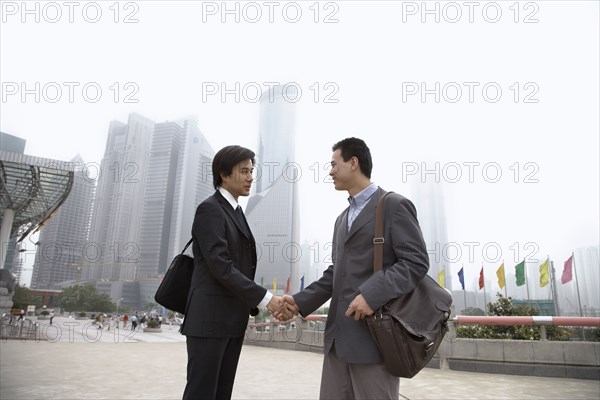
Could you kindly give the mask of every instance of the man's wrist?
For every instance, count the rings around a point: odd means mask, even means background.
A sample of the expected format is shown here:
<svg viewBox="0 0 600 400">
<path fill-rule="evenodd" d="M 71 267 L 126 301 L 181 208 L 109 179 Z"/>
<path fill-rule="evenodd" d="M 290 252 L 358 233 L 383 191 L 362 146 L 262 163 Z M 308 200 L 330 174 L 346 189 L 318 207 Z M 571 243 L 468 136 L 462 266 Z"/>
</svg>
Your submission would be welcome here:
<svg viewBox="0 0 600 400">
<path fill-rule="evenodd" d="M 263 309 L 267 307 L 273 296 L 272 292 L 266 291 L 266 293 L 262 300 L 258 305 L 257 307 L 261 309 Z"/>
</svg>

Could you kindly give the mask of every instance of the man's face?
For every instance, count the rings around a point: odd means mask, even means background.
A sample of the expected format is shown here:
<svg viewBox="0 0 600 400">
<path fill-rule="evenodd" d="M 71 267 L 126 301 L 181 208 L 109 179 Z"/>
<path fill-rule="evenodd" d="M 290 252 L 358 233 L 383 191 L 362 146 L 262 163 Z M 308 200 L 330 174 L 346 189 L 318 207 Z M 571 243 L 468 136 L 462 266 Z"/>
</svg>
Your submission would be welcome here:
<svg viewBox="0 0 600 400">
<path fill-rule="evenodd" d="M 235 199 L 237 200 L 239 196 L 248 196 L 250 193 L 251 186 L 254 179 L 253 175 L 254 167 L 251 160 L 247 159 L 234 166 L 231 175 L 227 176 L 222 176 L 223 181 L 221 186 L 232 194 Z"/>
<path fill-rule="evenodd" d="M 331 168 L 329 174 L 333 180 L 334 186 L 336 190 L 348 190 L 350 186 L 351 181 L 353 178 L 352 169 L 353 163 L 356 163 L 355 157 L 350 158 L 347 162 L 343 160 L 341 153 L 341 149 L 337 149 L 332 153 Z"/>
</svg>

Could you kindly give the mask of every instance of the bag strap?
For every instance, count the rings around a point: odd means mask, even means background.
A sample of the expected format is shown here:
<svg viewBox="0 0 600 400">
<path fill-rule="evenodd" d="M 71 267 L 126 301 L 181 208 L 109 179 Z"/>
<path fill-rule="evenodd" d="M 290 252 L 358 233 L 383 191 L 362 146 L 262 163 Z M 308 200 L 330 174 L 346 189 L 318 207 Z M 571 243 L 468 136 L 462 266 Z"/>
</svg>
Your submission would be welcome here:
<svg viewBox="0 0 600 400">
<path fill-rule="evenodd" d="M 376 210 L 375 228 L 375 232 L 373 240 L 374 248 L 374 274 L 382 269 L 383 259 L 384 230 L 383 223 L 383 219 L 384 203 L 385 197 L 392 192 L 385 192 L 380 198 L 377 205 Z"/>
<path fill-rule="evenodd" d="M 191 238 L 185 246 L 181 253 L 181 254 L 185 253 L 186 250 L 190 245 L 193 241 L 193 238 Z"/>
</svg>

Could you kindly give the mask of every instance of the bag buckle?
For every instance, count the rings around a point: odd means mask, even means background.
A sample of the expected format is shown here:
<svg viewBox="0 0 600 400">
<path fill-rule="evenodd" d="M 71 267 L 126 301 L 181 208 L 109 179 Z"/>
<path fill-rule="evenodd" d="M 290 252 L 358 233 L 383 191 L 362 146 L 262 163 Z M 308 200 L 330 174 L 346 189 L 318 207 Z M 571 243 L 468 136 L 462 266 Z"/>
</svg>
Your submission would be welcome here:
<svg viewBox="0 0 600 400">
<path fill-rule="evenodd" d="M 373 243 L 374 245 L 383 244 L 384 242 L 384 237 L 377 237 L 373 239 Z"/>
</svg>

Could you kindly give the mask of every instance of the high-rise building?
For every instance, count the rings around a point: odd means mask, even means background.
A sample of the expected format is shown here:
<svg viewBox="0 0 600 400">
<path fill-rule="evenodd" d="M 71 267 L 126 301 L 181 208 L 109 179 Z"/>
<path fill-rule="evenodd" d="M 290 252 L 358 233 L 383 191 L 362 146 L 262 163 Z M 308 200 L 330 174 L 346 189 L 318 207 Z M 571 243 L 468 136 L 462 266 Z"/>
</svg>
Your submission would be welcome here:
<svg viewBox="0 0 600 400">
<path fill-rule="evenodd" d="M 142 222 L 140 228 L 140 262 L 137 267 L 136 280 L 139 286 L 139 306 L 154 302 L 154 294 L 172 259 L 191 237 L 191 229 L 197 205 L 213 193 L 212 182 L 212 175 L 205 173 L 211 170 L 213 151 L 199 129 L 196 118 L 188 118 L 180 120 L 156 124 L 153 135 L 149 165 L 145 188 Z M 191 246 L 187 251 L 191 253 Z"/>
<path fill-rule="evenodd" d="M 127 124 L 116 121 L 111 122 L 104 156 L 101 164 L 91 226 L 90 247 L 85 253 L 82 279 L 95 281 L 100 280 L 118 281 L 119 280 L 134 280 L 139 258 L 139 234 L 142 218 L 144 190 L 148 166 L 152 133 L 154 129 L 154 122 L 133 112 L 129 117 Z"/>
<path fill-rule="evenodd" d="M 257 249 L 259 258 L 255 280 L 268 289 L 277 288 L 277 294 L 285 292 L 288 279 L 290 279 L 290 292 L 298 291 L 300 287 L 300 264 L 302 253 L 299 238 L 298 170 L 294 163 L 295 153 L 295 104 L 287 99 L 296 97 L 292 94 L 282 92 L 286 90 L 297 90 L 293 87 L 277 86 L 262 94 L 260 102 L 259 142 L 257 156 L 256 194 L 250 197 L 245 213 L 257 243 Z"/>
<path fill-rule="evenodd" d="M 197 118 L 192 117 L 179 121 L 185 132 L 185 143 L 182 156 L 178 160 L 173 202 L 173 219 L 169 236 L 170 244 L 168 261 L 181 251 L 191 237 L 191 231 L 196 209 L 199 203 L 214 193 L 212 170 L 212 161 L 214 157 L 214 151 L 198 127 Z M 187 253 L 192 253 L 189 247 Z M 159 273 L 165 273 L 162 269 Z"/>
<path fill-rule="evenodd" d="M 152 142 L 144 195 L 143 200 L 143 211 L 140 228 L 139 243 L 140 262 L 137 266 L 136 277 L 141 278 L 158 277 L 159 273 L 164 271 L 167 266 L 171 227 L 173 218 L 174 206 L 174 193 L 179 159 L 183 154 L 185 131 L 181 125 L 175 122 L 164 122 L 155 124 Z"/>
<path fill-rule="evenodd" d="M 438 273 L 443 270 L 444 272 L 444 282 L 447 289 L 452 290 L 452 282 L 451 265 L 452 255 L 449 256 L 448 242 L 447 225 L 443 192 L 441 185 L 432 180 L 428 180 L 424 182 L 415 181 L 413 185 L 413 201 L 417 210 L 417 215 L 428 253 L 430 267 L 428 273 L 434 280 L 438 281 Z"/>
<path fill-rule="evenodd" d="M 82 158 L 78 155 L 71 162 L 74 166 L 75 170 L 73 186 L 67 198 L 57 211 L 41 228 L 33 270 L 31 287 L 35 289 L 58 289 L 57 283 L 70 280 L 77 280 L 80 275 L 83 259 L 83 249 L 87 248 L 88 242 L 92 205 L 95 186 L 95 181 L 86 174 Z"/>
</svg>

